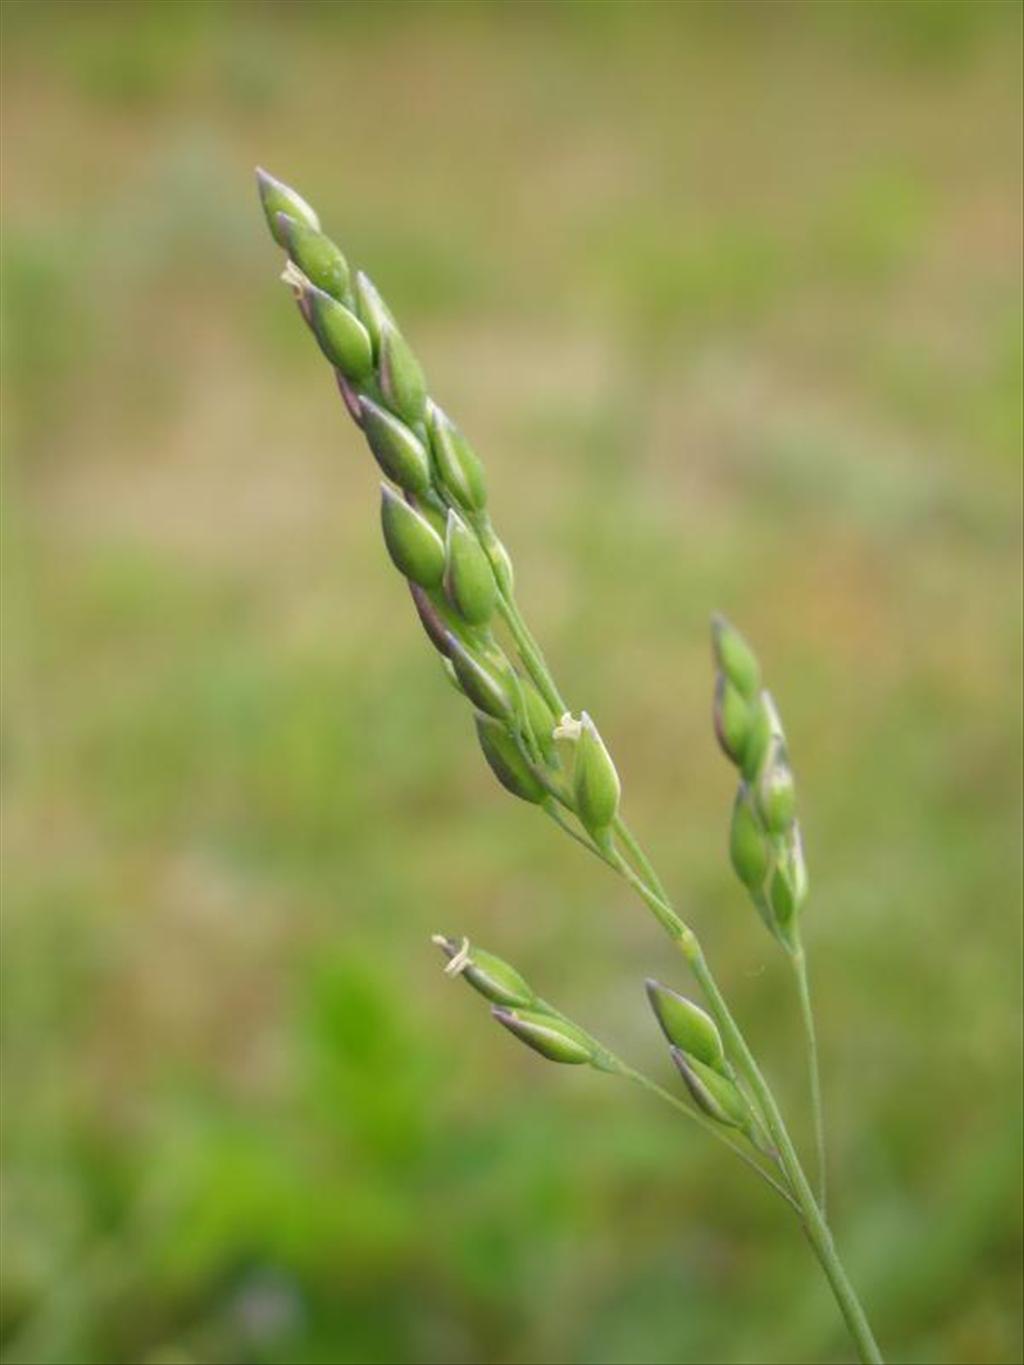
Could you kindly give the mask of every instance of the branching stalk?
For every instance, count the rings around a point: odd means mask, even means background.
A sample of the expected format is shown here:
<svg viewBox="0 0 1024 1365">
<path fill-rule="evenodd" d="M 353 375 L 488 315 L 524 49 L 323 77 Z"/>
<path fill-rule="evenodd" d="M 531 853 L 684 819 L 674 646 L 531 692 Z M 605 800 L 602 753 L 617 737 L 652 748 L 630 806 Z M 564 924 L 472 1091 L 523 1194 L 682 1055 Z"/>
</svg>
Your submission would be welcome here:
<svg viewBox="0 0 1024 1365">
<path fill-rule="evenodd" d="M 823 1215 L 827 1214 L 827 1159 L 820 1071 L 815 1024 L 809 986 L 809 977 L 806 956 L 801 945 L 792 958 L 806 1044 L 808 1079 L 811 1102 L 818 1175 L 818 1203 Z"/>
<path fill-rule="evenodd" d="M 515 601 L 511 561 L 491 525 L 483 466 L 460 430 L 429 395 L 423 371 L 382 298 L 364 273 L 352 274 L 340 249 L 322 232 L 316 212 L 291 188 L 259 171 L 260 192 L 271 233 L 290 258 L 283 276 L 330 366 L 349 413 L 362 431 L 383 474 L 381 526 L 391 560 L 409 585 L 419 618 L 455 686 L 471 704 L 483 754 L 503 787 L 535 806 L 628 883 L 684 955 L 710 1012 L 652 981 L 647 993 L 693 1103 L 684 1102 L 624 1062 L 538 997 L 512 966 L 455 940 L 438 938 L 454 972 L 491 1000 L 496 1020 L 539 1054 L 557 1063 L 593 1065 L 655 1094 L 731 1149 L 797 1211 L 864 1363 L 882 1361 L 870 1327 L 837 1254 L 825 1218 L 825 1158 L 820 1081 L 808 976 L 796 918 L 808 887 L 783 727 L 752 650 L 724 618 L 715 618 L 712 633 L 716 664 L 715 725 L 720 744 L 740 776 L 730 836 L 730 860 L 768 928 L 792 959 L 807 1043 L 820 1192 L 815 1199 L 777 1103 L 709 968 L 694 932 L 680 917 L 645 850 L 619 814 L 620 780 L 610 755 L 589 714 L 572 715 Z M 491 629 L 499 618 L 516 647 L 507 655 Z M 744 1147 L 744 1140 L 776 1166 L 778 1180 Z M 565 760 L 554 740 L 572 741 L 573 759 Z"/>
</svg>

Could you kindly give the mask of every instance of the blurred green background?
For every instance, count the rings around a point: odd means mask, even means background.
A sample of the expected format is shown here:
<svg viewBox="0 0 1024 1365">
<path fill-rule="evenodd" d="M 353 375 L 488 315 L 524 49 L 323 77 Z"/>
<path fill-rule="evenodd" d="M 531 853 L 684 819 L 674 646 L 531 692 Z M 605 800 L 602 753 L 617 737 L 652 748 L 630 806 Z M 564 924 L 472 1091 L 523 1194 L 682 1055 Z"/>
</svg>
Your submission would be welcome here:
<svg viewBox="0 0 1024 1365">
<path fill-rule="evenodd" d="M 283 288 L 251 180 L 257 161 L 297 186 L 392 302 L 442 398 L 488 461 L 495 518 L 517 561 L 522 603 L 574 705 L 593 711 L 619 759 L 629 812 L 696 927 L 764 1061 L 806 1131 L 798 1034 L 788 976 L 724 862 L 732 777 L 710 737 L 707 615 L 721 607 L 755 640 L 786 718 L 800 783 L 813 890 L 805 921 L 820 1011 L 838 1237 L 893 1361 L 1020 1361 L 1021 8 L 1004 3 L 447 4 L 5 3 L 3 9 L 4 594 L 3 1361 L 12 1363 L 511 1362 L 844 1361 L 850 1351 L 818 1271 L 786 1212 L 701 1134 L 608 1079 L 545 1065 L 489 1023 L 482 1001 L 443 979 L 429 933 L 465 934 L 509 958 L 565 1010 L 672 1084 L 640 987 L 647 973 L 685 984 L 669 945 L 602 869 L 496 786 L 378 541 L 376 475 Z"/>
</svg>

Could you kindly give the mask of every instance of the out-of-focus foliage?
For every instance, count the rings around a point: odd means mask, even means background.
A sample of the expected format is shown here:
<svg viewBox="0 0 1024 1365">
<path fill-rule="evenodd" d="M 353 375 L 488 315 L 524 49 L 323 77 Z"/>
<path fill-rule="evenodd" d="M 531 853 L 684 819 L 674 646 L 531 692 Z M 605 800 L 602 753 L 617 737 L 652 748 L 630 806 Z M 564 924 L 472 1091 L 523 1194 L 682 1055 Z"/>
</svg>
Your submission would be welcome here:
<svg viewBox="0 0 1024 1365">
<path fill-rule="evenodd" d="M 821 1017 L 838 1235 L 893 1359 L 988 1362 L 1020 1360 L 1020 8 L 1014 3 L 499 4 L 5 3 L 3 8 L 4 605 L 3 1360 L 16 1363 L 813 1361 L 845 1359 L 843 1331 L 796 1228 L 749 1177 L 698 1134 L 601 1077 L 546 1066 L 488 1022 L 480 1000 L 442 978 L 430 931 L 475 936 L 626 1055 L 670 1074 L 642 995 L 644 976 L 684 984 L 670 948 L 609 877 L 493 782 L 378 540 L 375 474 L 281 285 L 251 180 L 257 160 L 308 194 L 346 250 L 392 298 L 442 400 L 487 459 L 496 519 L 518 562 L 522 602 L 574 704 L 591 710 L 618 758 L 628 811 L 696 925 L 771 1073 L 798 1107 L 803 1073 L 788 980 L 725 862 L 732 776 L 711 738 L 707 616 L 721 606 L 755 644 L 783 706 L 800 788 L 812 887 L 805 920 Z"/>
</svg>

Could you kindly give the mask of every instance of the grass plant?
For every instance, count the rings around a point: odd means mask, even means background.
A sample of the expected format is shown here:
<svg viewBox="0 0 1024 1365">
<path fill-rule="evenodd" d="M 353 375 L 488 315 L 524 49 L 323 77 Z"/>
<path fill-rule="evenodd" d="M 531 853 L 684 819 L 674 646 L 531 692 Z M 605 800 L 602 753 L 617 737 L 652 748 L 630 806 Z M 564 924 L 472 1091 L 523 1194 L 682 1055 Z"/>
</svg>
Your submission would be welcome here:
<svg viewBox="0 0 1024 1365">
<path fill-rule="evenodd" d="M 670 897 L 640 841 L 625 822 L 617 767 L 592 716 L 568 705 L 517 603 L 512 562 L 491 521 L 483 466 L 465 436 L 429 394 L 423 370 L 380 293 L 364 272 L 352 272 L 341 250 L 322 232 L 316 212 L 288 186 L 259 170 L 259 190 L 271 234 L 289 257 L 282 276 L 334 374 L 344 402 L 386 478 L 381 487 L 381 527 L 390 558 L 408 584 L 415 610 L 456 692 L 469 704 L 483 756 L 505 790 L 530 804 L 626 882 L 674 942 L 702 998 L 700 1005 L 666 984 L 647 981 L 647 996 L 682 1082 L 677 1096 L 636 1070 L 537 993 L 511 965 L 466 940 L 438 935 L 448 974 L 462 977 L 489 1002 L 494 1020 L 546 1060 L 618 1076 L 657 1096 L 725 1145 L 775 1191 L 798 1220 L 827 1279 L 862 1362 L 882 1360 L 871 1327 L 839 1258 L 826 1217 L 826 1155 L 814 1022 L 800 923 L 807 883 L 793 777 L 779 711 L 762 683 L 760 661 L 739 632 L 720 615 L 712 618 L 715 729 L 722 749 L 739 774 L 729 836 L 732 867 L 794 972 L 807 1044 L 818 1186 L 813 1189 L 775 1096 L 713 974 L 696 935 Z"/>
</svg>

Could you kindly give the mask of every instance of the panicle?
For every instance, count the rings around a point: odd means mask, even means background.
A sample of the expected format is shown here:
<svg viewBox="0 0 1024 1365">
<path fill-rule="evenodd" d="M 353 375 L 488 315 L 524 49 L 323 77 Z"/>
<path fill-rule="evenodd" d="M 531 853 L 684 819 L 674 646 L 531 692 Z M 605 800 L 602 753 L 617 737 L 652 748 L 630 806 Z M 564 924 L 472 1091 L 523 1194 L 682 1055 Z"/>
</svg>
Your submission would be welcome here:
<svg viewBox="0 0 1024 1365">
<path fill-rule="evenodd" d="M 720 746 L 741 774 L 730 825 L 729 849 L 732 865 L 773 935 L 791 952 L 798 950 L 798 913 L 807 893 L 807 879 L 796 812 L 796 790 L 781 719 L 771 695 L 761 688 L 761 673 L 756 657 L 744 638 L 720 615 L 712 622 L 712 641 L 716 670 L 713 719 Z"/>
</svg>

